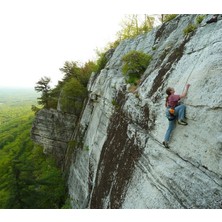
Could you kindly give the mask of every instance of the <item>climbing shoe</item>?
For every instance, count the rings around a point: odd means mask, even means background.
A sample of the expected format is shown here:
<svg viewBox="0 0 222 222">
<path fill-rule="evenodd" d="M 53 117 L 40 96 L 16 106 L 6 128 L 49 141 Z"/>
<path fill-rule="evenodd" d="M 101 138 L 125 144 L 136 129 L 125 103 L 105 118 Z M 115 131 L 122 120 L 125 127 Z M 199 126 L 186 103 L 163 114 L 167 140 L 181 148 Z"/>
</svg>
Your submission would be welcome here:
<svg viewBox="0 0 222 222">
<path fill-rule="evenodd" d="M 169 149 L 170 148 L 168 142 L 164 141 L 163 142 L 163 146 L 164 144 L 165 148 Z"/>
<path fill-rule="evenodd" d="M 178 120 L 178 124 L 183 125 L 188 125 L 188 123 L 183 120 Z"/>
</svg>

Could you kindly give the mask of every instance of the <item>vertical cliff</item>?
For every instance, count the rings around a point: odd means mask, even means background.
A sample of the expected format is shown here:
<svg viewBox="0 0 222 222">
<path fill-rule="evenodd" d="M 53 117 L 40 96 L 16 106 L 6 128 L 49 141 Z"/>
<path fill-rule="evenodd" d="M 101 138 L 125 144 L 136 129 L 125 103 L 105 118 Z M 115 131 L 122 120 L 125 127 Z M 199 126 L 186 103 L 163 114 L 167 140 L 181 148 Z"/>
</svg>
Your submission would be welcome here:
<svg viewBox="0 0 222 222">
<path fill-rule="evenodd" d="M 49 110 L 44 109 L 39 111 L 33 123 L 31 135 L 32 140 L 33 140 L 40 145 L 44 147 L 43 151 L 45 154 L 52 155 L 56 160 L 58 166 L 63 167 L 65 160 L 65 156 L 68 145 L 70 143 L 76 123 L 76 116 L 51 109 Z"/>
<path fill-rule="evenodd" d="M 183 31 L 188 25 L 196 23 L 197 15 L 181 15 L 146 34 L 124 41 L 118 46 L 104 69 L 97 75 L 92 75 L 88 88 L 90 95 L 80 119 L 68 140 L 76 142 L 67 144 L 65 165 L 69 167 L 68 186 L 73 208 L 221 208 L 222 200 L 222 74 L 222 21 L 206 25 L 207 16 L 196 29 L 185 36 Z M 182 93 L 184 86 L 188 81 L 191 85 L 188 95 L 183 102 L 187 107 L 188 126 L 177 125 L 173 133 L 170 144 L 170 149 L 165 149 L 161 144 L 168 125 L 168 121 L 165 116 L 165 89 L 169 86 L 173 86 L 178 94 Z M 121 71 L 122 64 L 121 57 L 131 50 L 138 50 L 152 55 L 152 60 L 143 75 L 136 93 L 131 93 Z"/>
</svg>

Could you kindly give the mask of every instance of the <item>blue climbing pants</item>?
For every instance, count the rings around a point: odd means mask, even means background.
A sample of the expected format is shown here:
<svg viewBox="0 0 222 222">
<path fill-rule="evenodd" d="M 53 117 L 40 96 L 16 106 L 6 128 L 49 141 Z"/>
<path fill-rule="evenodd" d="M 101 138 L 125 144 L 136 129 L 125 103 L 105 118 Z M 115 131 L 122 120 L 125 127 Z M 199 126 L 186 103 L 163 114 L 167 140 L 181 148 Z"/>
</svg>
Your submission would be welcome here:
<svg viewBox="0 0 222 222">
<path fill-rule="evenodd" d="M 186 108 L 187 107 L 183 104 L 180 105 L 175 107 L 175 115 L 176 116 L 172 117 L 169 112 L 169 108 L 166 109 L 166 117 L 167 117 L 169 121 L 169 125 L 165 135 L 164 141 L 169 142 L 171 134 L 175 127 L 176 123 L 176 119 L 183 120 L 184 120 L 185 116 Z"/>
</svg>

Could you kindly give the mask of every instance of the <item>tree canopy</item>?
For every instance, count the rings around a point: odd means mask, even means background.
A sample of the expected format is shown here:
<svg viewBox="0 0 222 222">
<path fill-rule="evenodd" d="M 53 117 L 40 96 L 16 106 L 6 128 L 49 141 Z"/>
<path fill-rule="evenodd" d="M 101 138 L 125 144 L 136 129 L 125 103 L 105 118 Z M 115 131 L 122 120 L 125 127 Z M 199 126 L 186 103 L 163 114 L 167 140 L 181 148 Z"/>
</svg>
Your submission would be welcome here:
<svg viewBox="0 0 222 222">
<path fill-rule="evenodd" d="M 36 84 L 35 89 L 37 92 L 41 92 L 41 97 L 38 98 L 38 104 L 43 106 L 43 108 L 49 108 L 50 98 L 50 92 L 51 88 L 50 88 L 49 84 L 51 80 L 49 77 L 44 76 L 44 77 L 41 78 Z"/>
<path fill-rule="evenodd" d="M 35 145 L 30 138 L 30 131 L 33 119 L 33 114 L 29 108 L 25 106 L 21 109 L 17 109 L 17 102 L 14 106 L 14 108 L 19 116 L 5 123 L 0 126 L 1 131 L 0 140 L 0 209 L 40 209 L 61 208 L 65 202 L 66 194 L 66 184 L 61 171 L 57 168 L 54 160 L 44 154 L 42 147 Z"/>
</svg>

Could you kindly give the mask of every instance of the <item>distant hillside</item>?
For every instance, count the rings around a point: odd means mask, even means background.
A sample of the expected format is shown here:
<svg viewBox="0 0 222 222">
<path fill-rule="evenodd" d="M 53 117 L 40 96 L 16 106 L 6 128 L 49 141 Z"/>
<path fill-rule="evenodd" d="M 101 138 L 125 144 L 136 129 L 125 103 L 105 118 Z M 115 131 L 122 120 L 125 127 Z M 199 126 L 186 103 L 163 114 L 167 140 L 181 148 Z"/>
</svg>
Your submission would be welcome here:
<svg viewBox="0 0 222 222">
<path fill-rule="evenodd" d="M 36 103 L 36 93 L 31 89 L 0 89 L 0 161 L 0 209 L 19 209 L 60 208 L 64 205 L 66 188 L 61 172 L 55 165 L 55 161 L 44 154 L 41 146 L 37 146 L 30 140 L 30 131 L 32 123 L 34 117 L 34 113 L 31 109 L 31 105 Z"/>
<path fill-rule="evenodd" d="M 35 104 L 36 104 L 37 98 L 37 93 L 33 90 L 35 89 L 19 88 L 0 88 L 0 131 L 4 126 L 4 124 L 8 124 L 9 122 L 13 122 L 15 118 L 18 119 L 22 117 L 20 116 L 26 115 L 30 115 L 30 112 L 32 115 L 31 106 Z"/>
<path fill-rule="evenodd" d="M 8 104 L 12 105 L 13 103 L 17 103 L 26 101 L 27 102 L 31 102 L 35 101 L 38 96 L 36 92 L 34 91 L 34 87 L 32 88 L 0 88 L 0 104 Z"/>
</svg>

